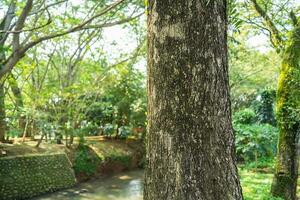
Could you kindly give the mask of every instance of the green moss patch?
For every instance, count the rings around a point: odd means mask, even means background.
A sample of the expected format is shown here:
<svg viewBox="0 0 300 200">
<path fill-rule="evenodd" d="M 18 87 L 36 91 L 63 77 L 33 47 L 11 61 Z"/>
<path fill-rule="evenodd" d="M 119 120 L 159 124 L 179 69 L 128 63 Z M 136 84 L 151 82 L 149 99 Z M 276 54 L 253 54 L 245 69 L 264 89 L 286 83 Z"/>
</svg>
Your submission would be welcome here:
<svg viewBox="0 0 300 200">
<path fill-rule="evenodd" d="M 56 191 L 57 190 L 70 187 L 74 185 L 76 181 L 70 162 L 65 154 L 53 154 L 49 155 L 39 155 L 17 156 L 11 156 L 3 158 L 0 158 L 0 200 L 26 199 L 48 192 Z"/>
</svg>

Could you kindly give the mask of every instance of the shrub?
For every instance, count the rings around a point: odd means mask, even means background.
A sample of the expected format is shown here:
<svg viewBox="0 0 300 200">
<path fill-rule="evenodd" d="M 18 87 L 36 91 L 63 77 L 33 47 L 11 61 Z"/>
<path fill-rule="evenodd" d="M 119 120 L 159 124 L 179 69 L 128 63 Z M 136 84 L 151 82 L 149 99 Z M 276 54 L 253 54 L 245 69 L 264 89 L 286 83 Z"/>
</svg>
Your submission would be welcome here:
<svg viewBox="0 0 300 200">
<path fill-rule="evenodd" d="M 104 129 L 103 127 L 103 132 L 105 136 L 112 136 L 115 131 L 115 129 L 114 125 L 110 124 L 105 124 Z"/>
<path fill-rule="evenodd" d="M 245 124 L 240 124 L 234 123 L 234 128 L 236 136 L 236 149 L 237 155 L 239 160 L 248 161 L 256 161 L 260 158 L 265 157 L 274 157 L 276 152 L 276 148 L 278 129 L 268 124 L 251 124 L 253 125 Z"/>
<path fill-rule="evenodd" d="M 89 176 L 96 173 L 97 169 L 97 167 L 101 161 L 101 158 L 91 149 L 88 146 L 84 145 L 80 145 L 82 146 L 79 146 L 75 153 L 75 157 L 74 170 L 76 174 L 82 173 Z"/>
<path fill-rule="evenodd" d="M 256 100 L 252 102 L 252 105 L 254 108 L 255 109 L 259 124 L 260 123 L 267 123 L 272 125 L 275 126 L 276 124 L 274 109 L 274 105 L 275 101 L 276 93 L 274 90 L 265 90 L 259 94 Z"/>
<path fill-rule="evenodd" d="M 98 125 L 94 124 L 90 122 L 86 122 L 88 123 L 83 123 L 81 126 L 80 130 L 81 134 L 83 134 L 85 136 L 94 136 L 98 134 L 99 130 L 99 129 Z"/>
<path fill-rule="evenodd" d="M 131 131 L 130 127 L 126 126 L 121 126 L 119 129 L 119 135 L 121 139 L 125 139 L 129 136 L 130 136 L 132 132 Z"/>
<path fill-rule="evenodd" d="M 258 168 L 265 169 L 274 169 L 275 163 L 275 159 L 270 157 L 269 158 L 261 157 L 263 158 L 258 158 L 258 160 L 256 161 L 251 162 L 247 163 L 244 167 L 248 169 Z"/>
<path fill-rule="evenodd" d="M 257 118 L 254 110 L 248 108 L 243 110 L 242 110 L 235 113 L 234 112 L 233 119 L 233 123 L 236 124 L 251 124 L 256 122 L 257 120 Z"/>
<path fill-rule="evenodd" d="M 114 161 L 119 162 L 127 168 L 130 168 L 132 159 L 131 156 L 127 155 L 122 155 L 114 154 L 109 157 L 105 159 L 107 160 L 105 161 Z"/>
<path fill-rule="evenodd" d="M 92 122 L 98 125 L 109 122 L 113 121 L 113 113 L 114 111 L 111 102 L 99 101 L 100 102 L 95 102 L 90 105 L 87 109 L 86 114 L 87 120 Z"/>
</svg>

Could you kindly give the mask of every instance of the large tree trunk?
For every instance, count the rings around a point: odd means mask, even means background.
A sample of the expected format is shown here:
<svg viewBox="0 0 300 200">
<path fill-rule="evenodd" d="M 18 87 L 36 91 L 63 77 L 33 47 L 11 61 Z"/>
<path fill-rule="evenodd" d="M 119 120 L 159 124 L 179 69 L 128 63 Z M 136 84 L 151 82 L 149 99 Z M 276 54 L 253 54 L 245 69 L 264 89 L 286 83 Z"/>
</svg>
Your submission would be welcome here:
<svg viewBox="0 0 300 200">
<path fill-rule="evenodd" d="M 279 130 L 280 130 L 279 135 L 276 169 L 271 191 L 272 195 L 277 197 L 281 197 L 287 200 L 296 200 L 296 193 L 298 173 L 298 154 L 297 150 L 299 138 L 300 124 L 300 64 L 300 24 L 294 29 L 283 58 L 277 92 L 277 119 Z"/>
<path fill-rule="evenodd" d="M 231 118 L 229 91 L 227 48 L 227 26 L 226 1 L 216 0 L 212 1 L 204 0 L 150 0 L 148 7 L 148 97 L 147 165 L 146 166 L 144 200 L 232 200 L 243 199 L 235 162 L 234 139 Z"/>
<path fill-rule="evenodd" d="M 5 110 L 5 101 L 4 103 L 5 98 L 4 85 L 3 83 L 0 83 L 0 142 L 4 142 L 5 141 L 6 125 L 5 119 L 6 115 Z"/>
</svg>

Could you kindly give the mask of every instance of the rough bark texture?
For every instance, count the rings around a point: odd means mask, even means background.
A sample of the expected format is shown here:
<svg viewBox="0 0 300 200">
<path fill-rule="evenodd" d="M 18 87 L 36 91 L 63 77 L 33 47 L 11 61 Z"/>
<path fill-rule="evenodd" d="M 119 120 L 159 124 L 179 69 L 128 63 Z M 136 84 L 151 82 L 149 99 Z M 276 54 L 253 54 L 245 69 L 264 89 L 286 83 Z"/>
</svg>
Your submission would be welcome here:
<svg viewBox="0 0 300 200">
<path fill-rule="evenodd" d="M 284 54 L 280 74 L 277 95 L 277 118 L 279 130 L 279 136 L 277 158 L 276 170 L 272 186 L 271 192 L 273 196 L 284 198 L 286 200 L 297 200 L 296 193 L 298 173 L 298 147 L 300 127 L 300 51 L 300 24 L 295 28 L 287 45 L 287 48 Z"/>
<path fill-rule="evenodd" d="M 147 162 L 145 180 L 144 200 L 232 200 L 243 199 L 235 162 L 234 139 L 231 118 L 229 91 L 227 49 L 227 27 L 226 0 L 184 0 L 150 0 L 148 4 L 148 93 L 148 122 L 147 145 Z"/>
</svg>

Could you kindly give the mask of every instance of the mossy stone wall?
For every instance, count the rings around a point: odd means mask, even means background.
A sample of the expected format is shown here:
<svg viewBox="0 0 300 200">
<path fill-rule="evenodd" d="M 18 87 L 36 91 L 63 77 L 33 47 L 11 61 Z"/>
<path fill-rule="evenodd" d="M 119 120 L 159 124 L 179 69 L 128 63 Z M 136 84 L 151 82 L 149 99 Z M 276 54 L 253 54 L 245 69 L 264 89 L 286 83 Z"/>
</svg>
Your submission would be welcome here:
<svg viewBox="0 0 300 200">
<path fill-rule="evenodd" d="M 70 162 L 65 154 L 52 154 L 50 155 L 38 155 L 18 156 L 14 156 L 10 157 L 0 158 L 0 200 L 12 200 L 27 199 L 44 193 L 51 192 L 61 189 L 71 187 L 76 183 L 76 179 Z"/>
</svg>

